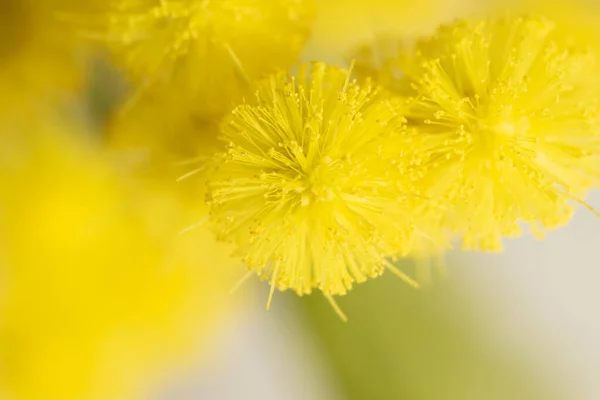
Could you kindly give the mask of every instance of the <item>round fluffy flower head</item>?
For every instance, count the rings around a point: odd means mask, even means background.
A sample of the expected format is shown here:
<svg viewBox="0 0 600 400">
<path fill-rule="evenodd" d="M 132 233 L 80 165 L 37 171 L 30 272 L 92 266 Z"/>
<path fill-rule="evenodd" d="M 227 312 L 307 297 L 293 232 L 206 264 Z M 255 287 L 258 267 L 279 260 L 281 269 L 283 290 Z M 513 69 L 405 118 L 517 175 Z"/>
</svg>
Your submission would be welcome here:
<svg viewBox="0 0 600 400">
<path fill-rule="evenodd" d="M 181 95 L 189 95 L 198 101 L 197 109 L 206 115 L 222 113 L 229 110 L 229 106 L 241 97 L 247 88 L 247 83 L 279 68 L 286 67 L 295 61 L 308 34 L 308 25 L 311 14 L 310 6 L 311 0 L 113 0 L 108 2 L 100 1 L 90 23 L 96 24 L 116 57 L 142 85 L 158 83 L 181 85 Z"/>
<path fill-rule="evenodd" d="M 448 206 L 453 211 L 446 222 L 462 234 L 464 249 L 501 250 L 501 236 L 516 236 L 520 235 L 519 220 L 528 223 L 536 234 L 541 235 L 543 230 L 557 227 L 568 221 L 573 211 L 567 200 L 576 199 L 596 183 L 599 175 L 600 136 L 597 127 L 597 104 L 594 90 L 593 57 L 565 43 L 560 35 L 555 34 L 553 23 L 541 17 L 526 16 L 481 20 L 460 20 L 450 25 L 441 27 L 430 39 L 418 42 L 414 51 L 382 64 L 390 68 L 399 68 L 403 75 L 392 72 L 380 75 L 388 87 L 407 96 L 406 116 L 414 131 L 409 140 L 420 155 L 423 163 L 425 195 Z"/>
<path fill-rule="evenodd" d="M 381 274 L 385 268 L 394 269 L 385 256 L 408 252 L 411 242 L 414 212 L 408 212 L 417 198 L 403 194 L 414 192 L 409 173 L 401 174 L 404 168 L 386 156 L 386 141 L 394 136 L 394 123 L 399 117 L 388 102 L 374 101 L 378 91 L 368 84 L 360 85 L 350 79 L 350 72 L 319 63 L 301 66 L 296 78 L 278 74 L 259 85 L 255 100 L 237 107 L 224 121 L 222 130 L 229 151 L 219 156 L 220 168 L 208 189 L 211 213 L 219 235 L 236 243 L 249 268 L 281 290 L 291 288 L 299 295 L 311 293 L 312 288 L 318 288 L 327 296 L 346 294 L 353 284 Z"/>
</svg>

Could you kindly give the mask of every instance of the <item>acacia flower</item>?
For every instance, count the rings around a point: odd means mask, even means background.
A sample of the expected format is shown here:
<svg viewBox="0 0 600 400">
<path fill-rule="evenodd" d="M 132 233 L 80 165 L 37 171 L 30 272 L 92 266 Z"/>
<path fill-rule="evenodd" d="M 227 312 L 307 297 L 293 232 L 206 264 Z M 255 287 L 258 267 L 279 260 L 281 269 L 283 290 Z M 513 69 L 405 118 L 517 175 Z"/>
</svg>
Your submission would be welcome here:
<svg viewBox="0 0 600 400">
<path fill-rule="evenodd" d="M 180 96 L 191 96 L 197 104 L 197 111 L 206 116 L 219 115 L 225 111 L 247 91 L 248 83 L 279 68 L 287 67 L 295 61 L 308 35 L 311 16 L 311 0 L 143 0 L 134 2 L 126 0 L 115 0 L 110 2 L 100 1 L 87 6 L 91 11 L 89 17 L 78 15 L 75 19 L 107 44 L 119 63 L 143 86 L 163 83 L 180 87 Z"/>
<path fill-rule="evenodd" d="M 218 156 L 219 168 L 209 185 L 209 203 L 218 236 L 235 242 L 249 269 L 270 282 L 272 288 L 292 289 L 299 295 L 310 293 L 316 287 L 333 303 L 332 296 L 345 294 L 354 284 L 379 275 L 387 268 L 398 274 L 411 284 L 417 284 L 394 267 L 385 257 L 408 253 L 417 225 L 416 219 L 423 200 L 410 194 L 416 191 L 409 169 L 387 155 L 386 142 L 398 134 L 401 118 L 388 101 L 376 101 L 378 90 L 368 83 L 360 85 L 350 79 L 350 72 L 318 63 L 302 66 L 294 78 L 282 73 L 273 76 L 259 85 L 254 99 L 235 108 L 222 124 L 223 138 L 228 145 L 227 152 Z"/>
<path fill-rule="evenodd" d="M 521 235 L 519 221 L 525 221 L 539 237 L 545 231 L 565 224 L 573 213 L 570 199 L 582 203 L 581 196 L 598 182 L 600 174 L 600 137 L 597 118 L 596 82 L 593 56 L 556 31 L 553 23 L 541 17 L 525 16 L 477 20 L 460 20 L 438 29 L 433 37 L 418 42 L 413 50 L 384 61 L 378 66 L 389 71 L 379 74 L 382 84 L 397 94 L 406 96 L 405 113 L 412 131 L 401 146 L 412 145 L 422 163 L 424 195 L 446 205 L 449 211 L 444 223 L 461 233 L 464 249 L 501 250 L 501 237 Z"/>
</svg>

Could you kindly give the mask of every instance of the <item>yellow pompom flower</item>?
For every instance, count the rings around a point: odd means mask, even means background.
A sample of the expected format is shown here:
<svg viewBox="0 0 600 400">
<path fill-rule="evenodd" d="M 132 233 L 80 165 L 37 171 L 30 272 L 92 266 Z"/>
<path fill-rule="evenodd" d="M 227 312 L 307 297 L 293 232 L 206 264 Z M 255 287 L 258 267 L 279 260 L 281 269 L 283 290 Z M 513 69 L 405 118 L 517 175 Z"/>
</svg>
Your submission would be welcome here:
<svg viewBox="0 0 600 400">
<path fill-rule="evenodd" d="M 477 20 L 460 20 L 438 29 L 433 37 L 418 42 L 413 50 L 374 66 L 382 83 L 394 93 L 406 96 L 405 113 L 413 132 L 406 139 L 422 160 L 424 195 L 451 209 L 445 223 L 461 234 L 464 249 L 501 250 L 501 236 L 520 236 L 519 221 L 525 221 L 537 235 L 564 224 L 570 219 L 573 210 L 569 200 L 581 201 L 579 197 L 596 184 L 600 175 L 600 133 L 598 129 L 595 62 L 593 56 L 556 31 L 553 23 L 541 17 L 525 16 Z"/>
<path fill-rule="evenodd" d="M 235 242 L 249 269 L 271 282 L 272 289 L 293 289 L 298 295 L 309 294 L 316 287 L 333 303 L 332 296 L 345 294 L 353 285 L 379 275 L 387 268 L 399 274 L 412 285 L 416 284 L 393 267 L 386 257 L 408 253 L 410 248 L 422 199 L 411 195 L 416 191 L 409 168 L 388 157 L 386 141 L 400 133 L 401 119 L 388 101 L 375 101 L 379 91 L 370 84 L 360 85 L 350 79 L 350 72 L 320 63 L 301 66 L 298 74 L 292 78 L 282 72 L 259 84 L 255 99 L 238 106 L 228 115 L 222 125 L 223 140 L 228 144 L 227 152 L 218 157 L 219 169 L 209 184 L 209 201 L 212 217 L 220 237 Z"/>
<path fill-rule="evenodd" d="M 4 136 L 0 141 L 0 280 L 0 398 L 12 400 L 94 400 L 147 398 L 144 392 L 161 384 L 176 363 L 189 361 L 185 355 L 195 354 L 199 340 L 216 327 L 219 316 L 226 304 L 231 283 L 226 280 L 229 249 L 215 242 L 213 232 L 201 227 L 177 236 L 180 230 L 194 222 L 197 214 L 205 211 L 193 209 L 183 196 L 163 183 L 149 184 L 123 172 L 123 166 L 75 137 L 49 128 L 33 128 L 22 135 Z"/>
<path fill-rule="evenodd" d="M 229 110 L 233 103 L 241 98 L 252 81 L 279 68 L 284 68 L 295 62 L 309 31 L 309 25 L 312 13 L 310 0 L 117 0 L 108 2 L 99 2 L 92 6 L 93 16 L 80 22 L 91 24 L 118 60 L 143 87 L 158 84 L 174 85 L 181 88 L 180 96 L 190 96 L 196 103 L 197 112 L 205 116 L 218 115 Z"/>
</svg>

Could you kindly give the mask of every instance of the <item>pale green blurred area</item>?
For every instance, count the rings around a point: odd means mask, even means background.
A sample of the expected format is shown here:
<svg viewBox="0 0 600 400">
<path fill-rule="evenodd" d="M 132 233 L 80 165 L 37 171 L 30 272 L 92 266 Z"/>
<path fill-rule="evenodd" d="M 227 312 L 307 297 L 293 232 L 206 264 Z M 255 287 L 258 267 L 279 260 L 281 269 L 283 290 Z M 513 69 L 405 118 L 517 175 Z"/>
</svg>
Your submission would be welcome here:
<svg viewBox="0 0 600 400">
<path fill-rule="evenodd" d="M 500 344 L 488 335 L 487 320 L 471 306 L 476 300 L 450 279 L 419 290 L 411 289 L 389 273 L 380 278 L 359 286 L 348 296 L 338 299 L 339 304 L 351 320 L 346 324 L 335 318 L 333 313 L 319 296 L 298 300 L 317 339 L 322 356 L 331 363 L 344 391 L 344 398 L 356 400 L 371 399 L 451 400 L 564 399 L 553 391 L 550 383 L 541 382 L 535 372 L 535 364 L 524 355 L 517 352 L 500 350 Z"/>
</svg>

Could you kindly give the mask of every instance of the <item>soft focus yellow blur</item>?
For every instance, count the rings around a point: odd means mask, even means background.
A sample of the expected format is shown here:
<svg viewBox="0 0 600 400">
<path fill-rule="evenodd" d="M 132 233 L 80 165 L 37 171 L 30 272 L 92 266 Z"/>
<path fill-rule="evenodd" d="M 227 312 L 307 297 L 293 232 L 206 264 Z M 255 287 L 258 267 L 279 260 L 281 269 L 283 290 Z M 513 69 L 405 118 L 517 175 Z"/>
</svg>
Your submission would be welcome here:
<svg viewBox="0 0 600 400">
<path fill-rule="evenodd" d="M 162 87 L 154 87 L 132 102 L 110 120 L 107 132 L 109 144 L 112 148 L 135 153 L 143 158 L 142 164 L 155 172 L 160 171 L 165 174 L 174 174 L 173 179 L 195 170 L 199 166 L 206 166 L 203 162 L 224 145 L 217 140 L 219 132 L 219 119 L 206 119 L 198 118 L 195 112 L 195 102 L 179 95 L 180 91 Z M 198 190 L 203 191 L 202 183 L 195 176 L 194 180 Z M 197 197 L 198 203 L 203 203 L 203 197 Z"/>
<path fill-rule="evenodd" d="M 158 180 L 140 181 L 119 169 L 127 163 L 114 167 L 115 161 L 72 135 L 46 127 L 24 130 L 22 137 L 4 136 L 0 148 L 0 216 L 2 296 L 0 302 L 0 397 L 17 400 L 134 399 L 176 361 L 182 362 L 185 354 L 193 354 L 199 338 L 215 328 L 219 312 L 224 308 L 230 283 L 226 281 L 229 250 L 214 242 L 208 231 L 201 227 L 176 235 L 180 230 L 202 218 L 202 207 L 193 207 L 169 185 Z"/>
<path fill-rule="evenodd" d="M 0 396 L 3 400 L 113 400 L 143 398 L 196 358 L 209 334 L 217 331 L 232 299 L 228 293 L 239 273 L 227 247 L 216 242 L 212 233 L 200 223 L 207 217 L 202 185 L 192 182 L 176 183 L 178 171 L 146 153 L 149 147 L 166 159 L 171 154 L 166 145 L 168 131 L 163 138 L 141 134 L 129 153 L 108 149 L 105 133 L 75 128 L 75 121 L 101 121 L 93 104 L 90 116 L 84 115 L 87 105 L 77 92 L 83 88 L 83 60 L 88 53 L 60 15 L 74 4 L 71 0 L 3 0 L 0 5 L 0 232 Z M 135 132 L 142 130 L 150 110 L 146 109 L 130 127 Z M 115 87 L 115 82 L 96 82 L 91 87 Z M 159 113 L 163 125 L 176 115 Z M 182 165 L 182 173 L 189 171 L 190 165 Z M 183 155 L 173 150 L 173 160 Z M 178 148 L 188 148 L 177 139 Z"/>
<path fill-rule="evenodd" d="M 66 31 L 55 17 L 57 10 L 71 0 L 1 0 L 0 5 L 0 121 L 5 127 L 10 122 L 20 118 L 26 118 L 33 108 L 48 107 L 48 102 L 55 102 L 65 96 L 66 92 L 75 88 L 81 83 L 83 58 L 81 50 L 77 45 L 77 37 Z"/>
<path fill-rule="evenodd" d="M 369 43 L 381 36 L 404 37 L 411 39 L 420 35 L 428 34 L 434 30 L 438 24 L 469 13 L 481 6 L 472 0 L 375 0 L 318 0 L 317 15 L 310 41 L 304 53 L 306 61 L 316 60 L 330 62 L 340 62 L 344 59 L 351 56 L 356 47 L 365 43 Z"/>
<path fill-rule="evenodd" d="M 500 12 L 511 14 L 527 13 L 532 14 L 542 15 L 556 23 L 557 29 L 564 39 L 570 40 L 573 43 L 580 43 L 584 42 L 591 46 L 593 51 L 597 54 L 600 52 L 600 3 L 596 0 L 494 0 L 484 9 L 487 13 Z"/>
</svg>

